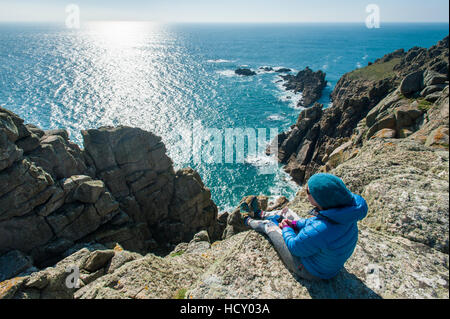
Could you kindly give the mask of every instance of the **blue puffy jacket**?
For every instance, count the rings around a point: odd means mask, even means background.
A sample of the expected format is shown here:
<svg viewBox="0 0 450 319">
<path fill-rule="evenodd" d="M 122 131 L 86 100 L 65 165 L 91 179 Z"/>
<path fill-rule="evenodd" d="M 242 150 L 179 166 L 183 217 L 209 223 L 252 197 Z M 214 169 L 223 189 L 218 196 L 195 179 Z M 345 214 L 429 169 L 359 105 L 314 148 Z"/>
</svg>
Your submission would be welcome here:
<svg viewBox="0 0 450 319">
<path fill-rule="evenodd" d="M 354 198 L 354 205 L 341 208 L 331 209 L 320 211 L 320 215 L 306 219 L 301 219 L 297 221 L 297 228 L 298 234 L 291 228 L 287 227 L 283 229 L 283 237 L 291 253 L 295 256 L 300 257 L 303 265 L 311 274 L 324 279 L 329 279 L 337 275 L 353 252 L 356 246 L 358 238 L 358 232 L 357 221 L 362 220 L 367 214 L 368 209 L 366 201 L 360 195 L 352 194 Z"/>
</svg>

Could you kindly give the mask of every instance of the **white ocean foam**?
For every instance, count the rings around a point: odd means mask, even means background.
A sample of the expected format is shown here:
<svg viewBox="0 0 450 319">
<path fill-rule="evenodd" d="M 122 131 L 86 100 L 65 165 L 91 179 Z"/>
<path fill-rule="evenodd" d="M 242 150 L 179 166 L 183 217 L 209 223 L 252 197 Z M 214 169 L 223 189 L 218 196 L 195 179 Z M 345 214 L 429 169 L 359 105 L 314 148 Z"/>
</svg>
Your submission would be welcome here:
<svg viewBox="0 0 450 319">
<path fill-rule="evenodd" d="M 297 106 L 302 98 L 302 94 L 301 92 L 297 93 L 290 91 L 285 90 L 284 86 L 282 85 L 286 82 L 284 81 L 278 82 L 279 78 L 277 76 L 276 78 L 273 82 L 278 87 L 277 94 L 276 94 L 279 100 L 283 102 L 288 102 L 290 107 L 297 109 L 302 108 Z"/>
<path fill-rule="evenodd" d="M 61 84 L 57 90 L 56 90 L 54 94 L 54 98 L 56 98 L 60 92 L 64 90 L 66 88 L 66 84 L 64 83 L 62 84 Z"/>
<path fill-rule="evenodd" d="M 284 117 L 278 114 L 274 114 L 269 116 L 268 115 L 267 120 L 274 121 L 279 121 L 284 119 Z"/>
<path fill-rule="evenodd" d="M 258 74 L 272 74 L 276 72 L 272 70 L 273 71 L 266 71 L 262 69 L 257 68 L 259 69 L 256 70 L 254 71 Z"/>
<path fill-rule="evenodd" d="M 249 164 L 257 168 L 258 172 L 258 174 L 263 175 L 269 175 L 278 174 L 279 168 L 278 162 L 274 154 L 269 156 L 264 154 L 258 154 L 260 155 L 253 156 L 249 156 L 245 159 L 245 163 Z"/>
<path fill-rule="evenodd" d="M 229 77 L 237 76 L 237 73 L 236 75 L 235 70 L 220 70 L 215 72 L 217 73 L 224 76 Z"/>
<path fill-rule="evenodd" d="M 231 63 L 236 61 L 233 60 L 219 59 L 215 60 L 211 59 L 212 60 L 207 60 L 208 63 Z"/>
<path fill-rule="evenodd" d="M 249 156 L 246 158 L 244 159 L 245 163 L 253 165 L 257 167 L 259 167 L 271 165 L 275 164 L 276 162 L 275 158 L 273 156 L 269 156 L 260 154 L 260 155 L 253 156 Z"/>
<path fill-rule="evenodd" d="M 366 55 L 361 58 L 364 60 L 365 60 L 369 57 L 366 53 Z"/>
<path fill-rule="evenodd" d="M 286 196 L 290 201 L 293 200 L 300 187 L 292 178 L 289 174 L 288 174 L 280 167 L 277 171 L 275 184 L 269 188 L 269 201 L 273 201 L 282 196 Z"/>
<path fill-rule="evenodd" d="M 362 65 L 359 61 L 358 63 L 357 61 L 356 66 L 358 69 L 363 67 L 362 66 Z"/>
<path fill-rule="evenodd" d="M 281 69 L 290 69 L 291 71 L 294 69 L 282 66 L 278 66 L 273 68 L 276 72 L 277 71 Z"/>
</svg>

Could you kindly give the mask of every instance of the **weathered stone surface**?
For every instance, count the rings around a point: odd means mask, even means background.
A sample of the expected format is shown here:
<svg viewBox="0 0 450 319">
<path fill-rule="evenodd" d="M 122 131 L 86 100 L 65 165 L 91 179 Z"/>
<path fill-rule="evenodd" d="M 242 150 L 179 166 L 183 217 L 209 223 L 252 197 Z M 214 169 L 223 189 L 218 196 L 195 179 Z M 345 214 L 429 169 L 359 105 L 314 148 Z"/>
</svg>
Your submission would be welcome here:
<svg viewBox="0 0 450 319">
<path fill-rule="evenodd" d="M 368 216 L 363 223 L 377 230 L 396 235 L 400 235 L 413 241 L 420 242 L 448 254 L 448 211 L 449 207 L 448 196 L 448 151 L 429 148 L 409 139 L 402 139 L 380 140 L 375 139 L 368 142 L 362 147 L 357 157 L 347 161 L 339 166 L 332 172 L 341 177 L 352 190 L 363 195 L 368 202 L 369 209 Z"/>
<path fill-rule="evenodd" d="M 105 186 L 103 182 L 99 180 L 86 181 L 82 183 L 75 189 L 73 197 L 74 199 L 84 203 L 89 203 L 93 204 L 97 202 L 101 194 L 105 192 Z"/>
<path fill-rule="evenodd" d="M 24 217 L 16 217 L 9 219 L 0 222 L 0 252 L 6 252 L 12 250 L 19 250 L 26 253 L 30 252 L 33 249 L 50 241 L 53 236 L 53 233 L 50 227 L 47 223 L 44 218 L 36 215 L 32 215 Z"/>
<path fill-rule="evenodd" d="M 54 131 L 47 131 L 45 135 L 41 138 L 39 146 L 28 154 L 29 159 L 41 167 L 50 174 L 57 180 L 75 175 L 84 174 L 87 170 L 87 169 L 81 149 L 75 144 L 69 141 L 61 135 L 64 135 L 57 130 L 58 135 L 48 135 Z"/>
<path fill-rule="evenodd" d="M 429 94 L 426 96 L 425 95 L 425 100 L 432 103 L 436 102 L 440 97 L 441 96 L 440 92 L 436 92 Z"/>
<path fill-rule="evenodd" d="M 268 240 L 254 231 L 245 231 L 210 246 L 205 232 L 196 235 L 197 240 L 178 245 L 174 253 L 163 258 L 150 254 L 144 257 L 137 255 L 132 256 L 120 247 L 116 247 L 110 263 L 95 272 L 88 272 L 80 275 L 86 282 L 82 281 L 79 289 L 66 289 L 64 280 L 67 275 L 64 268 L 70 265 L 77 265 L 81 268 L 96 252 L 90 253 L 87 249 L 83 249 L 63 260 L 54 267 L 23 278 L 0 283 L 0 296 L 4 298 L 109 298 L 131 298 L 135 299 L 150 298 L 275 298 L 283 299 L 294 298 L 448 298 L 448 255 L 420 243 L 395 235 L 390 235 L 362 226 L 358 244 L 353 255 L 338 276 L 330 280 L 315 282 L 309 282 L 298 278 L 287 270 Z M 290 208 L 303 216 L 309 211 L 310 207 L 303 193 L 299 193 L 294 201 L 290 203 Z M 38 291 L 31 295 L 31 287 Z"/>
<path fill-rule="evenodd" d="M 425 143 L 426 146 L 438 146 L 447 147 L 448 149 L 449 143 L 449 128 L 444 126 L 442 126 L 431 132 L 427 139 Z"/>
<path fill-rule="evenodd" d="M 209 189 L 205 187 L 200 177 L 197 172 L 190 168 L 186 168 L 177 172 L 175 177 L 173 198 L 169 208 L 169 220 L 180 223 L 184 227 L 177 231 L 182 237 L 181 241 L 185 241 L 191 238 L 196 233 L 205 228 L 212 237 L 218 213 L 217 207 L 211 199 L 211 194 Z"/>
<path fill-rule="evenodd" d="M 17 141 L 16 140 L 16 144 L 18 148 L 23 150 L 25 155 L 29 154 L 32 151 L 39 147 L 40 143 L 40 141 L 39 137 L 35 134 L 31 134 L 31 135 Z"/>
<path fill-rule="evenodd" d="M 426 70 L 424 74 L 424 78 L 423 82 L 426 87 L 438 85 L 439 86 L 443 84 L 447 81 L 448 81 L 448 77 L 444 74 L 442 74 L 432 70 Z"/>
<path fill-rule="evenodd" d="M 422 90 L 424 86 L 423 79 L 423 71 L 415 71 L 415 72 L 408 74 L 403 80 L 400 85 L 400 92 L 405 95 L 408 96 Z"/>
<path fill-rule="evenodd" d="M 422 143 L 426 143 L 427 139 L 432 133 L 434 131 L 441 127 L 444 128 L 449 126 L 449 89 L 448 84 L 445 89 L 442 91 L 440 96 L 433 105 L 432 104 L 426 112 L 426 116 L 424 117 L 424 121 L 419 130 L 414 133 L 411 137 Z"/>
<path fill-rule="evenodd" d="M 18 122 L 18 117 L 11 112 L 7 111 L 6 109 L 0 108 L 0 172 L 6 168 L 10 166 L 16 161 L 21 159 L 23 154 L 23 150 L 19 149 L 14 143 L 19 137 L 19 128 L 15 124 L 15 122 Z"/>
<path fill-rule="evenodd" d="M 22 216 L 32 211 L 37 206 L 45 203 L 50 196 L 56 191 L 51 187 L 54 183 L 53 179 L 45 171 L 25 159 L 16 162 L 7 169 L 0 172 L 0 178 L 2 182 L 0 186 L 0 221 L 18 216 Z"/>
<path fill-rule="evenodd" d="M 90 272 L 95 272 L 101 268 L 105 267 L 106 265 L 112 258 L 115 254 L 115 250 L 100 250 L 98 251 L 92 252 L 88 258 L 85 262 L 83 266 L 84 269 Z"/>
<path fill-rule="evenodd" d="M 139 129 L 123 127 L 113 128 L 103 128 L 83 132 L 87 150 L 81 149 L 69 140 L 67 131 L 63 129 L 43 131 L 32 125 L 25 126 L 22 119 L 2 107 L 0 111 L 0 217 L 0 254 L 13 250 L 19 250 L 31 255 L 39 266 L 47 266 L 61 259 L 61 254 L 70 247 L 81 242 L 98 242 L 112 248 L 118 241 L 126 248 L 144 253 L 156 249 L 167 250 L 184 239 L 189 241 L 196 232 L 206 229 L 220 237 L 221 232 L 216 223 L 217 208 L 211 200 L 211 194 L 203 184 L 198 174 L 191 170 L 183 170 L 176 174 L 173 170 L 172 161 L 167 157 L 164 145 L 159 137 Z M 90 281 L 101 273 L 89 276 Z"/>
<path fill-rule="evenodd" d="M 272 202 L 272 201 L 268 203 L 267 211 L 271 211 L 280 210 L 287 206 L 289 204 L 289 200 L 284 196 L 280 196 L 275 199 L 276 200 Z"/>
<path fill-rule="evenodd" d="M 379 138 L 383 139 L 390 138 L 395 138 L 397 134 L 397 131 L 393 129 L 383 129 L 374 134 L 372 138 Z"/>
<path fill-rule="evenodd" d="M 426 87 L 421 91 L 420 95 L 424 97 L 428 95 L 433 93 L 442 91 L 446 86 L 446 84 L 438 84 L 436 85 L 431 85 Z"/>
</svg>

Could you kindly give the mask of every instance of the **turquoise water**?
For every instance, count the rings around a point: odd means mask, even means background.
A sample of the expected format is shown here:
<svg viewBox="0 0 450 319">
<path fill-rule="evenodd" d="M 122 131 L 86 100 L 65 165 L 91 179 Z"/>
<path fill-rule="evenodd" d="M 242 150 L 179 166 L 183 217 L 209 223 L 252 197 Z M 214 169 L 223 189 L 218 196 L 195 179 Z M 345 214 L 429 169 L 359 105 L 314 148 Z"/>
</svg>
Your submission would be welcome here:
<svg viewBox="0 0 450 319">
<path fill-rule="evenodd" d="M 221 210 L 234 206 L 247 194 L 285 195 L 292 198 L 298 188 L 272 159 L 245 153 L 244 163 L 225 163 L 225 158 L 218 162 L 207 163 L 208 155 L 201 162 L 191 153 L 192 146 L 182 136 L 200 138 L 194 127 L 214 128 L 220 133 L 226 128 L 258 129 L 276 129 L 281 132 L 294 123 L 300 111 L 295 105 L 297 97 L 282 91 L 277 73 L 261 73 L 253 77 L 238 77 L 232 72 L 243 64 L 255 70 L 261 66 L 284 67 L 300 70 L 307 66 L 325 71 L 329 83 L 320 102 L 329 107 L 329 95 L 339 78 L 344 74 L 398 48 L 408 49 L 414 46 L 429 47 L 448 34 L 448 24 L 385 24 L 379 29 L 368 29 L 359 24 L 280 24 L 276 25 L 256 24 L 192 24 L 158 25 L 149 23 L 120 22 L 88 23 L 78 30 L 70 30 L 57 25 L 29 24 L 0 24 L 0 105 L 11 109 L 27 121 L 44 129 L 67 128 L 72 140 L 82 145 L 80 130 L 107 125 L 125 125 L 141 127 L 162 136 L 176 167 L 192 166 L 199 172 Z M 208 148 L 201 143 L 201 149 Z"/>
</svg>

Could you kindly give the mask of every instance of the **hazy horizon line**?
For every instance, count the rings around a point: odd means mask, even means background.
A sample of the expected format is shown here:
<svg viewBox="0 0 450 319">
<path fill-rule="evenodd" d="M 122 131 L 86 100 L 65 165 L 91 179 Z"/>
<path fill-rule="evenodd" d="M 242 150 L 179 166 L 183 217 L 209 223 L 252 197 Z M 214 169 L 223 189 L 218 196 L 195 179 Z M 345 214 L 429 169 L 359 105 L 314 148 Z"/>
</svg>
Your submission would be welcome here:
<svg viewBox="0 0 450 319">
<path fill-rule="evenodd" d="M 174 21 L 152 20 L 136 19 L 132 20 L 128 19 L 113 19 L 109 20 L 105 19 L 106 20 L 83 20 L 79 22 L 83 23 L 104 22 L 138 22 L 159 23 L 163 24 L 176 23 L 208 24 L 343 24 L 347 23 L 356 24 L 365 24 L 365 21 Z M 421 24 L 450 24 L 450 21 L 385 21 L 381 21 L 381 24 L 412 23 Z M 49 20 L 45 21 L 41 20 L 0 20 L 0 23 L 59 23 L 64 24 L 64 21 Z"/>
</svg>

